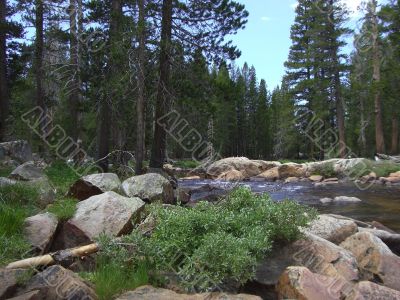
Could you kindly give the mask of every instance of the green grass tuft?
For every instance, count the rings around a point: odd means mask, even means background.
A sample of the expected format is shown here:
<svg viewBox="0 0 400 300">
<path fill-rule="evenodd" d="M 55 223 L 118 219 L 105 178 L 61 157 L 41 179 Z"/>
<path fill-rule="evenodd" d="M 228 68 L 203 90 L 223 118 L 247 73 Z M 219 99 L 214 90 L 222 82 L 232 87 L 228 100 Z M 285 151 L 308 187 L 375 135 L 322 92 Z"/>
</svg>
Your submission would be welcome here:
<svg viewBox="0 0 400 300">
<path fill-rule="evenodd" d="M 49 206 L 48 205 L 47 211 L 53 214 L 57 217 L 59 221 L 66 221 L 73 217 L 76 211 L 77 200 L 76 199 L 68 198 L 63 198 L 65 199 L 60 199 L 58 200 L 54 203 Z"/>
<path fill-rule="evenodd" d="M 1 167 L 0 170 L 0 177 L 8 177 L 11 173 L 13 170 L 13 168 L 9 167 Z"/>
<path fill-rule="evenodd" d="M 70 187 L 75 181 L 79 179 L 79 175 L 75 172 L 73 168 L 62 161 L 56 161 L 49 166 L 45 171 L 46 175 L 47 175 L 54 186 L 56 187 L 58 196 L 63 197 L 68 191 Z"/>
<path fill-rule="evenodd" d="M 191 160 L 181 160 L 174 163 L 174 165 L 175 167 L 179 167 L 183 169 L 192 169 L 197 168 L 200 164 L 199 162 Z"/>
</svg>

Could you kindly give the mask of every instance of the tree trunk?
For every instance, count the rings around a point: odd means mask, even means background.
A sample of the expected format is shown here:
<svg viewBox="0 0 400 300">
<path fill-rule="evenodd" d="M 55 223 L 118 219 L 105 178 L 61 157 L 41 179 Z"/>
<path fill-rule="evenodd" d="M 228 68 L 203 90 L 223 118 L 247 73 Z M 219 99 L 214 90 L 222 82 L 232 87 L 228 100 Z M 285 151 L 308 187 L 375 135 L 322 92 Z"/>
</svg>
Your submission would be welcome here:
<svg viewBox="0 0 400 300">
<path fill-rule="evenodd" d="M 359 139 L 360 139 L 361 148 L 362 156 L 366 156 L 367 154 L 367 146 L 366 131 L 366 127 L 367 125 L 365 119 L 365 109 L 364 100 L 363 96 L 361 96 L 360 103 L 360 135 Z"/>
<path fill-rule="evenodd" d="M 35 24 L 36 34 L 35 43 L 34 64 L 34 68 L 36 83 L 36 105 L 41 108 L 42 112 L 46 115 L 46 110 L 44 97 L 43 80 L 44 69 L 43 68 L 43 60 L 44 38 L 44 5 L 43 0 L 36 0 L 35 5 Z M 44 126 L 46 123 L 46 121 L 39 123 L 40 128 L 39 129 L 41 134 L 46 135 Z M 39 145 L 39 152 L 43 152 L 43 147 Z"/>
<path fill-rule="evenodd" d="M 381 78 L 381 59 L 379 51 L 379 32 L 377 16 L 376 8 L 377 3 L 376 0 L 371 1 L 372 26 L 373 46 L 373 78 L 375 93 L 374 97 L 375 115 L 375 125 L 376 147 L 376 153 L 385 153 L 385 147 L 383 127 L 383 122 L 381 96 L 381 90 L 380 86 Z"/>
<path fill-rule="evenodd" d="M 392 118 L 392 141 L 391 154 L 393 155 L 397 155 L 398 153 L 399 135 L 399 119 L 397 115 L 393 115 Z"/>
<path fill-rule="evenodd" d="M 335 94 L 337 119 L 337 123 L 339 134 L 339 154 L 340 158 L 345 158 L 346 156 L 346 151 L 347 145 L 346 147 L 345 132 L 345 120 L 344 113 L 343 100 L 341 96 L 341 87 L 339 71 L 335 70 Z"/>
<path fill-rule="evenodd" d="M 162 22 L 161 43 L 159 69 L 160 67 L 159 75 L 159 79 L 157 93 L 156 111 L 155 120 L 155 129 L 150 166 L 154 168 L 162 168 L 165 159 L 166 147 L 166 131 L 157 121 L 166 114 L 169 104 L 169 91 L 170 63 L 169 59 L 172 30 L 172 0 L 164 0 L 163 2 L 162 15 Z"/>
<path fill-rule="evenodd" d="M 98 153 L 99 159 L 103 159 L 99 162 L 99 166 L 104 172 L 108 172 L 108 159 L 106 158 L 110 151 L 110 140 L 111 114 L 110 112 L 111 108 L 112 94 L 109 100 L 107 95 L 104 95 L 103 99 L 101 99 L 100 106 L 100 126 L 98 140 Z M 110 19 L 110 71 L 109 75 L 112 79 L 113 76 L 118 70 L 116 62 L 112 54 L 113 50 L 119 37 L 119 27 L 122 14 L 122 9 L 121 0 L 112 0 L 112 7 Z"/>
<path fill-rule="evenodd" d="M 146 46 L 145 7 L 145 0 L 138 0 L 139 12 L 139 36 L 138 71 L 138 87 L 137 110 L 137 130 L 136 149 L 135 153 L 136 163 L 136 167 L 135 171 L 137 175 L 143 174 L 143 165 L 145 149 L 145 72 L 145 56 Z"/>
<path fill-rule="evenodd" d="M 0 30 L 0 142 L 5 141 L 6 121 L 8 117 L 9 109 L 9 104 L 8 81 L 7 71 L 6 44 L 6 32 L 5 32 L 7 9 L 6 4 L 6 0 L 0 0 L 0 26 L 3 30 Z"/>
<path fill-rule="evenodd" d="M 70 18 L 70 64 L 72 77 L 70 82 L 69 91 L 69 95 L 71 126 L 71 130 L 70 134 L 74 141 L 77 141 L 79 136 L 78 112 L 79 108 L 79 82 L 78 53 L 77 16 L 77 9 L 76 0 L 70 0 L 70 12 L 69 10 Z"/>
</svg>

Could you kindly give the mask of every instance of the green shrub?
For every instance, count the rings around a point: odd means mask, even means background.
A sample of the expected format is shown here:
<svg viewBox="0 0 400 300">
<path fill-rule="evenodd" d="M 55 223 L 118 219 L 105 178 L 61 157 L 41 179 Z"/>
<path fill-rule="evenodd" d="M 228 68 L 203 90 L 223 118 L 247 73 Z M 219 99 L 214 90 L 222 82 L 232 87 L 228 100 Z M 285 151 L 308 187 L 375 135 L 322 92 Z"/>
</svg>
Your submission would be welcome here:
<svg viewBox="0 0 400 300">
<path fill-rule="evenodd" d="M 185 169 L 192 169 L 197 168 L 200 164 L 199 162 L 191 160 L 181 160 L 174 163 L 175 168 L 176 167 L 179 167 Z"/>
<path fill-rule="evenodd" d="M 363 163 L 358 163 L 360 164 L 355 165 L 351 171 L 351 176 L 354 177 L 361 177 L 367 175 L 368 175 L 372 172 L 374 172 L 377 176 L 378 177 L 386 177 L 395 172 L 400 171 L 400 165 L 393 162 L 387 161 L 381 161 L 377 162 L 370 160 L 364 160 Z"/>
<path fill-rule="evenodd" d="M 65 221 L 73 217 L 74 213 L 75 214 L 77 202 L 75 199 L 67 198 L 63 198 L 65 199 L 60 199 L 58 200 L 47 208 L 47 211 L 53 214 L 61 221 Z"/>
<path fill-rule="evenodd" d="M 267 254 L 274 242 L 287 242 L 300 237 L 299 227 L 304 227 L 317 216 L 315 210 L 300 205 L 292 201 L 274 202 L 266 195 L 254 195 L 249 189 L 241 188 L 234 191 L 218 205 L 206 202 L 202 202 L 193 208 L 176 207 L 169 209 L 164 209 L 159 206 L 153 206 L 151 213 L 155 216 L 158 225 L 150 238 L 143 237 L 137 232 L 133 232 L 130 238 L 133 244 L 138 245 L 137 255 L 145 257 L 152 262 L 154 268 L 160 272 L 173 272 L 178 273 L 183 286 L 189 290 L 207 290 L 221 284 L 234 282 L 240 284 L 252 278 L 257 262 Z"/>
<path fill-rule="evenodd" d="M 333 163 L 323 163 L 314 171 L 313 175 L 320 175 L 326 178 L 331 178 L 336 176 L 337 175 L 335 171 Z"/>
<path fill-rule="evenodd" d="M 0 170 L 0 177 L 8 177 L 11 173 L 14 170 L 10 167 L 1 167 Z"/>
</svg>

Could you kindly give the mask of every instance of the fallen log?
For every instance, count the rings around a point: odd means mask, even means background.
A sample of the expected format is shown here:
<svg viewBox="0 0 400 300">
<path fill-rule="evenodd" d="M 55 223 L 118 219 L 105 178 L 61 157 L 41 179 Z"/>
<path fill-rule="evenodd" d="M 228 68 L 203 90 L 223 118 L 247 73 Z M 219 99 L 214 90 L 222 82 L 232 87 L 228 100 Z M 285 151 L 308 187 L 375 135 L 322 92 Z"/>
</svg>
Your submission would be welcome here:
<svg viewBox="0 0 400 300">
<path fill-rule="evenodd" d="M 58 263 L 61 260 L 67 260 L 72 258 L 83 257 L 95 253 L 99 251 L 99 246 L 96 242 L 92 244 L 75 248 L 58 251 L 54 253 L 44 255 L 25 259 L 14 262 L 6 266 L 6 269 L 19 269 L 34 268 L 42 266 L 46 266 Z"/>
</svg>

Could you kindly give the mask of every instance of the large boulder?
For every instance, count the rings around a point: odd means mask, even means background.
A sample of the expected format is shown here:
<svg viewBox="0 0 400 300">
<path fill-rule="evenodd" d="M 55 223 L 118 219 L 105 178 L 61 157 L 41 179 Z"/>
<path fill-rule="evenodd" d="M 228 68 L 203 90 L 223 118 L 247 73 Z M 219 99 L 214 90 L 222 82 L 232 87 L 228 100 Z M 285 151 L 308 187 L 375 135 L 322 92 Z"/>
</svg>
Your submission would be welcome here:
<svg viewBox="0 0 400 300">
<path fill-rule="evenodd" d="M 145 204 L 140 198 L 128 198 L 120 195 L 114 192 L 108 192 L 94 196 L 77 204 L 77 210 L 74 215 L 63 227 L 61 234 L 62 242 L 58 241 L 58 247 L 71 248 L 80 245 L 88 244 L 98 237 L 103 234 L 114 237 L 129 233 L 133 227 L 132 222 L 139 221 L 140 214 Z"/>
<path fill-rule="evenodd" d="M 49 249 L 53 240 L 54 235 L 57 229 L 58 223 L 57 217 L 50 213 L 44 213 L 33 216 L 26 218 L 24 224 L 24 235 L 27 241 L 37 250 L 41 253 L 46 253 Z"/>
<path fill-rule="evenodd" d="M 350 236 L 356 233 L 358 230 L 357 224 L 353 220 L 339 219 L 329 215 L 320 215 L 317 220 L 314 221 L 306 231 L 329 241 L 336 244 L 340 244 L 342 242 Z"/>
<path fill-rule="evenodd" d="M 268 181 L 275 181 L 279 179 L 280 178 L 279 173 L 279 167 L 274 167 L 256 176 L 256 178 L 260 178 L 264 179 Z"/>
<path fill-rule="evenodd" d="M 0 160 L 2 160 L 8 158 L 16 161 L 19 163 L 24 163 L 33 160 L 31 148 L 27 141 L 21 140 L 17 140 L 19 141 L 15 141 L 0 143 Z"/>
<path fill-rule="evenodd" d="M 3 177 L 0 177 L 0 187 L 11 186 L 17 184 L 17 181 L 15 180 Z"/>
<path fill-rule="evenodd" d="M 278 299 L 285 299 L 310 300 L 316 299 L 336 300 L 341 298 L 342 290 L 341 291 L 342 286 L 338 285 L 336 279 L 332 277 L 329 277 L 313 273 L 308 269 L 304 267 L 288 267 L 281 276 L 277 285 Z"/>
<path fill-rule="evenodd" d="M 400 234 L 395 233 L 390 231 L 378 229 L 376 228 L 367 228 L 359 227 L 359 232 L 369 232 L 371 233 L 383 241 L 391 250 L 393 252 L 397 255 L 400 255 Z"/>
<path fill-rule="evenodd" d="M 126 180 L 122 184 L 122 193 L 128 197 L 138 197 L 143 200 L 151 203 L 156 202 L 160 202 L 168 204 L 174 203 L 174 193 L 173 188 L 169 180 L 168 180 L 160 174 L 152 173 L 132 177 Z"/>
<path fill-rule="evenodd" d="M 57 265 L 48 268 L 42 272 L 37 274 L 29 280 L 24 289 L 19 295 L 22 295 L 32 291 L 39 291 L 40 295 L 39 299 L 44 300 L 49 300 L 82 299 L 93 300 L 98 299 L 93 289 L 86 284 L 80 277 L 71 271 Z"/>
<path fill-rule="evenodd" d="M 307 176 L 306 175 L 306 168 L 301 164 L 291 163 L 287 163 L 282 165 L 278 168 L 280 180 L 281 179 L 285 179 L 291 177 L 295 177 L 299 178 Z"/>
<path fill-rule="evenodd" d="M 85 176 L 76 181 L 70 188 L 69 193 L 71 196 L 76 198 L 80 200 L 84 200 L 96 195 L 109 191 L 119 192 L 121 184 L 121 182 L 117 175 L 113 173 L 100 173 L 98 174 L 93 174 Z"/>
<path fill-rule="evenodd" d="M 19 166 L 10 174 L 9 178 L 22 181 L 32 181 L 40 179 L 41 179 L 46 176 L 45 175 L 42 169 L 38 168 L 33 161 L 29 161 Z"/>
<path fill-rule="evenodd" d="M 333 166 L 336 173 L 340 177 L 357 178 L 362 176 L 365 171 L 370 171 L 371 169 L 371 165 L 372 161 L 362 158 L 355 158 L 351 159 L 341 159 L 336 162 Z"/>
<path fill-rule="evenodd" d="M 390 288 L 395 289 L 400 291 L 400 257 L 394 255 L 387 245 L 381 241 L 378 237 L 369 232 L 360 232 L 350 237 L 343 242 L 340 246 L 351 252 L 355 257 L 357 259 L 358 265 L 363 275 L 363 279 L 377 281 Z"/>
<path fill-rule="evenodd" d="M 136 290 L 128 292 L 118 297 L 116 300 L 205 300 L 203 299 L 212 300 L 261 300 L 261 298 L 257 296 L 243 294 L 235 295 L 217 292 L 213 293 L 195 294 L 179 294 L 171 290 L 160 288 L 156 288 L 148 285 L 137 288 Z"/>
<path fill-rule="evenodd" d="M 26 270 L 18 269 L 0 269 L 0 299 L 7 299 L 13 296 L 17 289 L 19 284 L 20 278 L 22 278 L 26 272 Z"/>
<path fill-rule="evenodd" d="M 230 171 L 231 177 L 234 171 L 235 175 L 232 180 L 237 180 L 237 178 L 241 178 L 246 179 L 256 176 L 265 171 L 276 166 L 277 164 L 273 162 L 267 162 L 256 160 L 250 160 L 244 157 L 230 157 L 215 162 L 208 167 L 206 171 L 208 177 L 212 179 L 217 179 Z M 239 171 L 241 175 L 239 177 L 238 173 Z"/>
<path fill-rule="evenodd" d="M 272 251 L 257 267 L 254 281 L 257 285 L 269 288 L 276 285 L 281 275 L 288 266 L 300 266 L 307 267 L 311 272 L 322 275 L 335 278 L 342 287 L 342 290 L 351 290 L 352 286 L 352 282 L 358 280 L 359 276 L 357 266 L 357 262 L 350 252 L 330 242 L 310 233 L 305 233 L 305 237 L 289 245 L 275 247 Z"/>
<path fill-rule="evenodd" d="M 12 298 L 6 299 L 9 300 L 41 300 L 40 295 L 40 291 L 38 290 L 34 290 Z"/>
<path fill-rule="evenodd" d="M 364 281 L 357 283 L 352 291 L 344 300 L 396 300 L 400 299 L 400 292 L 380 285 L 374 283 L 369 281 Z"/>
</svg>

